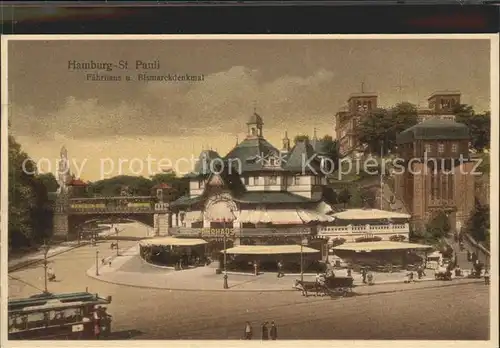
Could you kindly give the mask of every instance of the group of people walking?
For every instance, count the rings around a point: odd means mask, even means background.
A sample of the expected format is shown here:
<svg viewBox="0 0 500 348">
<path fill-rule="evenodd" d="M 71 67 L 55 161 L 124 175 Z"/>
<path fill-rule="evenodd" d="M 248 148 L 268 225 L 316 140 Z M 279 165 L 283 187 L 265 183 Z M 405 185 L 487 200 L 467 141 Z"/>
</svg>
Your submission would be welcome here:
<svg viewBox="0 0 500 348">
<path fill-rule="evenodd" d="M 268 322 L 267 321 L 261 324 L 261 339 L 264 340 L 277 340 L 277 327 L 274 321 L 271 322 L 270 327 Z M 247 340 L 251 340 L 253 337 L 253 329 L 250 323 L 251 322 L 246 322 L 244 335 L 244 339 Z"/>
</svg>

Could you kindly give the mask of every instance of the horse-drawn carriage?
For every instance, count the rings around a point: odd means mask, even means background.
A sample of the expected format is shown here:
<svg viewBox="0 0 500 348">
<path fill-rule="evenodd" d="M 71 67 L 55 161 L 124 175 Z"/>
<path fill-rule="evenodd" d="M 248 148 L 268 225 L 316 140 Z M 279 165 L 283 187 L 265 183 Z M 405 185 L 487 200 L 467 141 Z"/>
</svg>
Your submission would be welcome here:
<svg viewBox="0 0 500 348">
<path fill-rule="evenodd" d="M 301 291 L 303 296 L 308 296 L 308 293 L 312 292 L 316 295 L 324 295 L 332 297 L 339 296 L 345 297 L 352 294 L 353 281 L 353 277 L 341 277 L 332 276 L 325 278 L 324 282 L 310 281 L 303 281 L 296 279 L 293 287 L 296 289 Z"/>
</svg>

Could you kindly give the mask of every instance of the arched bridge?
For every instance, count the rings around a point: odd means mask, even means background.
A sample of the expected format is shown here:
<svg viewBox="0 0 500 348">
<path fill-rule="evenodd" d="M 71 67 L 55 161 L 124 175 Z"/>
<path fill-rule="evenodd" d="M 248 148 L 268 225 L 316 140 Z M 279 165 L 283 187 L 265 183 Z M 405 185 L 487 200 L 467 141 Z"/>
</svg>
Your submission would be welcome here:
<svg viewBox="0 0 500 348">
<path fill-rule="evenodd" d="M 56 204 L 54 218 L 54 234 L 62 237 L 71 238 L 78 236 L 79 230 L 85 223 L 92 220 L 109 219 L 127 219 L 139 221 L 153 227 L 156 233 L 166 232 L 168 228 L 169 218 L 168 219 L 169 204 L 158 201 L 157 197 L 147 196 L 120 196 L 116 197 L 71 198 L 63 199 L 59 199 Z"/>
</svg>

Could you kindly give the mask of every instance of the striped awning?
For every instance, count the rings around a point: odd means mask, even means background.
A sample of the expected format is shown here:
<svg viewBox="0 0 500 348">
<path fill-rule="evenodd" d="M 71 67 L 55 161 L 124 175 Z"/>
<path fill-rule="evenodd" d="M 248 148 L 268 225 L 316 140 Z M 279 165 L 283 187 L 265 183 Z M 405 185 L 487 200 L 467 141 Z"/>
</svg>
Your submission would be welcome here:
<svg viewBox="0 0 500 348">
<path fill-rule="evenodd" d="M 329 216 L 316 211 L 310 210 L 303 210 L 301 209 L 297 211 L 297 212 L 299 216 L 305 223 L 312 222 L 330 222 L 334 221 L 334 217 Z"/>
</svg>

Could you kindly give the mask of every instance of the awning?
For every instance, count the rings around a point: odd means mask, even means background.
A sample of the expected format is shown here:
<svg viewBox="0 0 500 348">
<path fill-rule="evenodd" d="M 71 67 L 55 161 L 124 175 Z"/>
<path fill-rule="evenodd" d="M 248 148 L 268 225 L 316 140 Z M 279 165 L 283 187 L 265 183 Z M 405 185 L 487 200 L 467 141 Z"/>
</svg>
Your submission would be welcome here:
<svg viewBox="0 0 500 348">
<path fill-rule="evenodd" d="M 303 224 L 304 222 L 299 215 L 296 209 L 274 209 L 266 212 L 273 224 Z"/>
<path fill-rule="evenodd" d="M 375 209 L 350 209 L 345 211 L 333 214 L 335 218 L 343 220 L 365 220 L 388 219 L 409 219 L 411 216 L 407 214 L 381 210 Z"/>
<path fill-rule="evenodd" d="M 258 255 L 281 254 L 300 254 L 302 248 L 302 253 L 308 254 L 317 253 L 321 251 L 315 249 L 303 246 L 297 245 L 241 245 L 232 248 L 226 249 L 226 253 L 230 254 L 247 255 Z"/>
<path fill-rule="evenodd" d="M 321 201 L 316 207 L 316 211 L 317 211 L 322 214 L 329 214 L 335 211 L 333 209 L 330 205 L 323 201 Z"/>
<path fill-rule="evenodd" d="M 323 222 L 330 222 L 334 221 L 334 218 L 316 211 L 299 209 L 297 212 L 300 218 L 306 223 L 314 221 Z"/>
<path fill-rule="evenodd" d="M 207 244 L 206 240 L 201 239 L 183 238 L 167 237 L 158 238 L 146 239 L 140 241 L 140 246 L 194 246 Z"/>
<path fill-rule="evenodd" d="M 238 218 L 239 222 L 244 223 L 251 223 L 255 224 L 262 223 L 268 223 L 272 221 L 266 211 L 258 210 L 244 210 L 242 211 L 241 211 Z"/>
<path fill-rule="evenodd" d="M 378 242 L 369 242 L 351 243 L 347 243 L 337 246 L 332 249 L 337 250 L 341 250 L 361 252 L 379 251 L 386 250 L 406 250 L 417 249 L 421 250 L 428 249 L 432 249 L 432 246 L 424 245 L 420 244 L 400 242 L 384 241 L 380 241 Z"/>
</svg>

